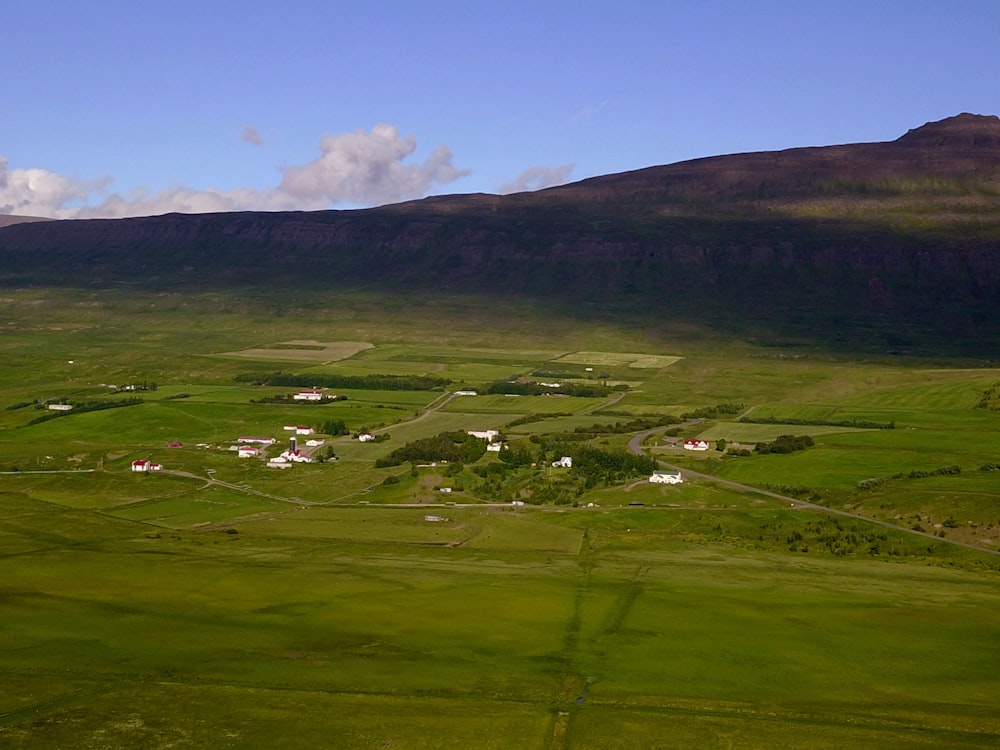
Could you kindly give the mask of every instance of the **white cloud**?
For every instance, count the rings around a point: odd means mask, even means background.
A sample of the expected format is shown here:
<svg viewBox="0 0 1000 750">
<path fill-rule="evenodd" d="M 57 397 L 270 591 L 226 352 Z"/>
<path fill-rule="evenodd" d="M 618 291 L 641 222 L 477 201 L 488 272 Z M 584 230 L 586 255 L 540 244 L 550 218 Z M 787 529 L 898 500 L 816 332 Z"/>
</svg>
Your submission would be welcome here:
<svg viewBox="0 0 1000 750">
<path fill-rule="evenodd" d="M 360 130 L 345 134 L 324 136 L 319 145 L 321 155 L 312 162 L 285 168 L 280 184 L 270 189 L 241 188 L 233 190 L 194 189 L 182 185 L 151 194 L 141 189 L 123 196 L 117 193 L 104 196 L 112 178 L 85 183 L 42 169 L 7 169 L 7 159 L 0 157 L 0 213 L 63 218 L 113 218 L 154 215 L 172 212 L 196 213 L 250 210 L 317 210 L 341 204 L 377 205 L 425 196 L 436 186 L 446 184 L 470 173 L 452 166 L 453 153 L 446 146 L 438 146 L 423 163 L 403 164 L 404 160 L 415 152 L 417 144 L 413 136 L 401 138 L 395 126 L 378 124 L 369 132 Z M 246 126 L 242 137 L 249 142 L 260 137 L 256 129 Z"/>
<path fill-rule="evenodd" d="M 318 146 L 323 155 L 310 163 L 286 169 L 279 190 L 303 200 L 324 200 L 333 203 L 375 204 L 393 202 L 423 196 L 434 184 L 446 184 L 468 174 L 468 170 L 458 170 L 450 163 L 454 155 L 446 146 L 438 146 L 423 164 L 402 164 L 403 160 L 416 150 L 416 140 L 412 135 L 401 139 L 395 126 L 378 124 L 369 133 L 361 130 L 335 136 L 325 135 Z"/>
<path fill-rule="evenodd" d="M 520 174 L 516 179 L 501 186 L 499 193 L 504 194 L 537 190 L 566 183 L 575 164 L 572 163 L 553 168 L 541 166 L 531 167 Z"/>
<path fill-rule="evenodd" d="M 0 157 L 0 214 L 8 214 L 55 217 L 68 204 L 85 201 L 91 194 L 102 189 L 110 182 L 110 178 L 106 177 L 96 181 L 86 182 L 77 181 L 50 171 L 38 168 L 8 170 L 8 160 L 4 157 Z"/>
<path fill-rule="evenodd" d="M 575 123 L 579 123 L 588 121 L 594 118 L 602 112 L 607 107 L 607 100 L 598 104 L 588 104 L 582 107 L 571 115 L 570 120 Z"/>
</svg>

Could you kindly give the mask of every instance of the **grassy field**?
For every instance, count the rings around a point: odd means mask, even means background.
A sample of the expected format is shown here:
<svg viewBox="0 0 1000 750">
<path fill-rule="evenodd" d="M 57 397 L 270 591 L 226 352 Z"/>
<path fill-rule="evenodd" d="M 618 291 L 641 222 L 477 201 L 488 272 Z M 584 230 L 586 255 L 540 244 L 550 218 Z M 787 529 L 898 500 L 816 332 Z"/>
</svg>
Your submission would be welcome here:
<svg viewBox="0 0 1000 750">
<path fill-rule="evenodd" d="M 854 362 L 826 352 L 768 348 L 677 330 L 580 320 L 512 303 L 481 310 L 462 299 L 380 300 L 358 294 L 290 303 L 275 294 L 130 297 L 126 292 L 9 290 L 0 301 L 0 587 L 0 748 L 392 747 L 409 748 L 689 748 L 996 747 L 1000 739 L 1000 471 L 1000 412 L 974 408 L 1000 375 L 993 366 L 885 358 Z M 467 466 L 373 466 L 399 446 L 446 431 L 511 427 L 518 446 L 539 452 L 549 436 L 605 424 L 588 446 L 623 451 L 633 435 L 613 432 L 615 422 L 709 409 L 651 437 L 652 455 L 682 467 L 683 485 L 652 485 L 642 476 L 588 484 L 542 460 L 501 483 L 496 453 Z M 250 402 L 296 390 L 251 386 L 235 377 L 277 369 L 298 373 L 433 375 L 453 382 L 439 391 L 343 390 L 347 400 L 317 406 Z M 390 436 L 377 444 L 326 436 L 338 460 L 275 470 L 227 449 L 240 434 L 269 435 L 288 445 L 283 425 L 339 421 Z M 540 372 L 595 376 L 631 384 L 621 398 L 475 396 L 447 399 L 447 391 Z M 45 399 L 103 399 L 115 385 L 145 384 L 140 405 L 64 415 L 35 425 Z M 811 435 L 816 445 L 796 453 L 740 456 L 713 449 L 717 439 L 750 444 L 784 434 Z M 577 488 L 560 500 L 515 506 L 489 494 L 491 488 Z M 701 435 L 714 443 L 704 455 L 663 446 L 668 429 L 674 441 Z M 841 517 L 750 490 L 766 489 L 855 514 Z M 718 404 L 736 404 L 755 424 L 709 413 Z M 851 419 L 893 423 L 894 429 L 864 429 L 827 424 Z M 129 470 L 139 457 L 163 463 L 164 471 L 142 476 Z"/>
</svg>

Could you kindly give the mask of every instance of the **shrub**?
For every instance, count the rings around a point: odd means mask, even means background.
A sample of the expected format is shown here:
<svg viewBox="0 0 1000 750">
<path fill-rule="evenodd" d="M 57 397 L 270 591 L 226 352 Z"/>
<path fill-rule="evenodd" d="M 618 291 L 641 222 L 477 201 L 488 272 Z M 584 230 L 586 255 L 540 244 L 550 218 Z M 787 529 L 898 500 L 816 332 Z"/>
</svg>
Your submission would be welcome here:
<svg viewBox="0 0 1000 750">
<path fill-rule="evenodd" d="M 857 488 L 860 490 L 871 490 L 885 483 L 885 479 L 881 477 L 874 477 L 868 479 L 862 480 L 857 483 Z"/>
</svg>

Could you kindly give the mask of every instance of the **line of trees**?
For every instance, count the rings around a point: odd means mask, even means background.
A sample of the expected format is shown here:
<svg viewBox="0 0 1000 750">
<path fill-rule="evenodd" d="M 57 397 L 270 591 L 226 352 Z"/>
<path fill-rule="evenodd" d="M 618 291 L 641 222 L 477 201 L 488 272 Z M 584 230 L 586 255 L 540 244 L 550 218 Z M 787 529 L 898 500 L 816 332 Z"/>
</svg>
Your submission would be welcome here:
<svg viewBox="0 0 1000 750">
<path fill-rule="evenodd" d="M 838 420 L 810 419 L 766 417 L 757 417 L 747 416 L 740 419 L 740 423 L 763 424 L 784 424 L 798 426 L 830 426 L 869 429 L 888 430 L 895 430 L 895 421 L 881 422 L 869 420 L 850 419 Z"/>
<path fill-rule="evenodd" d="M 267 396 L 257 399 L 250 399 L 250 403 L 261 404 L 276 404 L 300 406 L 305 405 L 320 406 L 338 401 L 347 400 L 347 396 L 339 395 L 333 398 L 320 401 L 299 400 L 295 399 L 293 394 L 282 394 L 280 395 Z"/>
<path fill-rule="evenodd" d="M 721 417 L 738 415 L 745 408 L 745 404 L 741 403 L 733 403 L 721 403 L 714 406 L 700 408 L 689 412 L 685 412 L 680 415 L 683 420 L 698 419 L 716 419 Z"/>
<path fill-rule="evenodd" d="M 108 399 L 84 401 L 73 403 L 73 409 L 69 411 L 49 411 L 29 421 L 27 425 L 33 425 L 74 414 L 131 406 L 143 403 L 143 399 L 139 397 L 129 397 L 122 399 Z"/>
<path fill-rule="evenodd" d="M 392 375 L 378 374 L 362 375 L 318 374 L 314 373 L 302 375 L 280 372 L 265 373 L 246 373 L 235 376 L 234 380 L 258 385 L 305 388 L 344 388 L 368 390 L 411 391 L 441 390 L 451 383 L 450 379 L 413 375 Z"/>
<path fill-rule="evenodd" d="M 541 385 L 540 383 L 505 380 L 491 382 L 486 388 L 484 393 L 498 395 L 510 395 L 533 396 L 552 394 L 590 398 L 598 398 L 605 397 L 615 390 L 607 386 L 598 384 L 568 383 L 561 384 L 559 388 L 553 388 Z"/>
</svg>

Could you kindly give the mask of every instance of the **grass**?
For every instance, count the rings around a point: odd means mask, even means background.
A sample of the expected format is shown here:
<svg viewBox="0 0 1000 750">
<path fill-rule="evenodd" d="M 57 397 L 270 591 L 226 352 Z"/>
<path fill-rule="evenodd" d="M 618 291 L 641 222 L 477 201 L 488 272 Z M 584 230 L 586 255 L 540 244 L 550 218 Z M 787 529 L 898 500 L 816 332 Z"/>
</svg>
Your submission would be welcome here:
<svg viewBox="0 0 1000 750">
<path fill-rule="evenodd" d="M 156 381 L 141 406 L 64 417 L 28 428 L 33 407 L 0 411 L 0 470 L 0 508 L 0 656 L 0 747 L 434 747 L 577 749 L 628 747 L 994 747 L 1000 738 L 998 557 L 947 544 L 951 540 L 1000 549 L 1000 498 L 994 476 L 977 468 L 1000 459 L 1000 415 L 971 408 L 1000 373 L 962 363 L 846 359 L 812 350 L 757 347 L 676 331 L 567 319 L 516 304 L 479 311 L 465 300 L 283 299 L 273 294 L 129 297 L 126 293 L 19 290 L 1 299 L 0 402 L 6 405 L 69 393 L 102 394 L 110 383 Z M 345 391 L 348 400 L 316 407 L 250 403 L 250 399 L 295 390 L 255 388 L 233 381 L 243 371 L 274 369 L 273 353 L 297 372 L 436 374 L 475 387 L 511 374 L 599 367 L 632 386 L 614 412 L 676 414 L 721 403 L 743 403 L 753 416 L 787 419 L 895 421 L 895 431 L 705 421 L 683 432 L 750 442 L 788 433 L 814 435 L 816 447 L 795 454 L 740 457 L 659 452 L 673 462 L 759 487 L 783 488 L 902 527 L 894 530 L 689 477 L 681 486 L 656 486 L 644 480 L 582 489 L 572 507 L 491 505 L 468 491 L 444 495 L 437 486 L 471 486 L 480 479 L 468 469 L 450 477 L 451 467 L 373 469 L 374 459 L 411 440 L 447 430 L 496 428 L 528 414 L 573 413 L 516 427 L 517 433 L 542 435 L 627 418 L 586 412 L 606 399 L 465 397 L 415 420 L 442 392 Z M 338 462 L 274 471 L 224 450 L 241 433 L 286 437 L 282 425 L 340 419 L 391 433 L 385 444 L 332 439 Z M 196 476 L 131 474 L 134 458 L 151 458 Z M 338 360 L 326 340 L 375 344 Z M 962 474 L 909 479 L 909 471 L 954 464 Z M 856 481 L 877 475 L 887 480 L 870 491 L 858 491 Z M 214 353 L 254 350 L 261 358 L 219 357 Z M 612 435 L 604 448 L 624 448 L 630 435 Z M 906 534 L 915 523 L 944 538 Z M 478 346 L 489 322 L 490 347 Z"/>
</svg>

